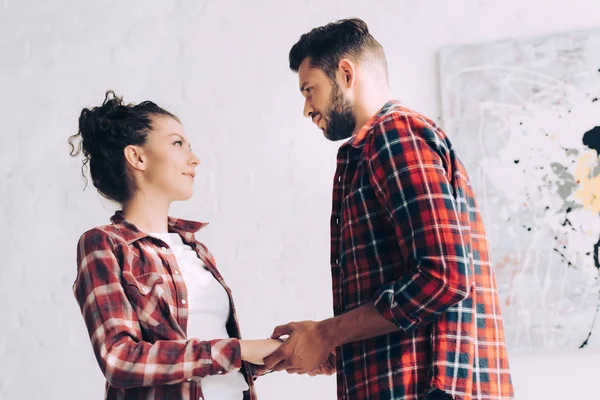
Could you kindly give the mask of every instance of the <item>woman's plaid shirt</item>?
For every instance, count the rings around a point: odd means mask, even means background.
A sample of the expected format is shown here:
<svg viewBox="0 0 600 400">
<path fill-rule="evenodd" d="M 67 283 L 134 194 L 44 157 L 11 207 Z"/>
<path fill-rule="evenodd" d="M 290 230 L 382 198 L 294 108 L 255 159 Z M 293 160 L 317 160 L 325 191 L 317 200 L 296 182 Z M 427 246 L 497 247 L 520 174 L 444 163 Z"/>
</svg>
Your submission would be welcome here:
<svg viewBox="0 0 600 400">
<path fill-rule="evenodd" d="M 230 338 L 187 338 L 186 333 L 188 314 L 186 286 L 173 254 L 165 243 L 140 231 L 118 212 L 111 218 L 112 224 L 90 230 L 80 237 L 77 252 L 77 275 L 73 289 L 84 319 L 98 364 L 107 379 L 105 399 L 198 399 L 203 397 L 200 383 L 201 377 L 241 370 L 250 386 L 243 398 L 255 400 L 253 377 L 266 372 L 258 367 L 242 362 L 239 343 L 240 333 L 231 292 L 224 282 L 208 249 L 194 238 L 194 233 L 203 227 L 203 223 L 169 218 L 169 231 L 179 233 L 184 242 L 192 247 L 209 270 L 229 294 L 231 310 L 227 328 Z"/>
</svg>

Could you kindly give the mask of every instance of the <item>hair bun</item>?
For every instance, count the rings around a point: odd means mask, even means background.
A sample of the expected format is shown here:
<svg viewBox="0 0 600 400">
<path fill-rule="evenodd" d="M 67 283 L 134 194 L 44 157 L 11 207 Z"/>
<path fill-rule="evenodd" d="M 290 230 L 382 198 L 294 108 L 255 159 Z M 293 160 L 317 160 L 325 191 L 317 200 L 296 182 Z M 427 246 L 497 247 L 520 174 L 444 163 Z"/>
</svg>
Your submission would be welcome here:
<svg viewBox="0 0 600 400">
<path fill-rule="evenodd" d="M 99 142 L 100 141 L 109 139 L 113 122 L 117 113 L 123 106 L 122 98 L 118 97 L 113 91 L 107 91 L 102 105 L 91 109 L 84 108 L 81 113 L 79 119 L 79 130 L 81 134 L 83 151 L 87 154 L 93 154 Z"/>
</svg>

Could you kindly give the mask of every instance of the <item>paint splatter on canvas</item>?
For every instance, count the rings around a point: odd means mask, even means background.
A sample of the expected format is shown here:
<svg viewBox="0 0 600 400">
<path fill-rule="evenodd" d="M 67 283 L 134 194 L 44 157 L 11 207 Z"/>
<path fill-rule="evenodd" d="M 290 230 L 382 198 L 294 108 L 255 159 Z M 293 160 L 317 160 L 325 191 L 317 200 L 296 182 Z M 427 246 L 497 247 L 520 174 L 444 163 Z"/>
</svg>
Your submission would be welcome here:
<svg viewBox="0 0 600 400">
<path fill-rule="evenodd" d="M 590 30 L 483 44 L 446 47 L 440 52 L 440 73 L 444 127 L 455 144 L 470 174 L 490 239 L 496 268 L 508 345 L 513 351 L 547 350 L 583 347 L 600 347 L 600 322 L 594 324 L 600 302 L 599 258 L 600 234 L 600 30 Z"/>
</svg>

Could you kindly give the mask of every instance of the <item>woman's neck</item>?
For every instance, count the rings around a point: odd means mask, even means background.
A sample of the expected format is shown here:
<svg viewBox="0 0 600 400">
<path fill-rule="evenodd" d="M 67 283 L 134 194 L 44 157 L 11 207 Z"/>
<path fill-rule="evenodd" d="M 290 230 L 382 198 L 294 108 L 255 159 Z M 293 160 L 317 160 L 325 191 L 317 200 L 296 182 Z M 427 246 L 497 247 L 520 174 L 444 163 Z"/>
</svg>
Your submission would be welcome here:
<svg viewBox="0 0 600 400">
<path fill-rule="evenodd" d="M 168 232 L 168 213 L 171 202 L 164 199 L 160 196 L 141 193 L 136 193 L 128 200 L 122 204 L 122 213 L 125 219 L 133 224 L 142 231 L 148 233 L 164 233 Z"/>
</svg>

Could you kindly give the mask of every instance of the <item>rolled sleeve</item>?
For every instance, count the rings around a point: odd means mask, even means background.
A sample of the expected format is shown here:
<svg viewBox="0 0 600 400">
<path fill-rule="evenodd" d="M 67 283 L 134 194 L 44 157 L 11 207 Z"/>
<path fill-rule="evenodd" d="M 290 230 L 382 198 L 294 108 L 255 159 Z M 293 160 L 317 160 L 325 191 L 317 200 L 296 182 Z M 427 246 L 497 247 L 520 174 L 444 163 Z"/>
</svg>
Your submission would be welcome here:
<svg viewBox="0 0 600 400">
<path fill-rule="evenodd" d="M 78 272 L 73 288 L 74 294 L 80 307 L 97 361 L 108 382 L 115 388 L 126 388 L 172 384 L 194 380 L 210 375 L 220 374 L 240 369 L 242 364 L 239 339 L 230 338 L 201 341 L 196 339 L 182 340 L 158 340 L 154 342 L 145 341 L 137 315 L 128 299 L 121 282 L 121 268 L 116 256 L 117 246 L 108 233 L 96 229 L 83 234 L 78 245 Z"/>
<path fill-rule="evenodd" d="M 441 313 L 468 296 L 471 277 L 469 255 L 470 234 L 468 226 L 461 223 L 459 208 L 467 206 L 460 193 L 455 193 L 445 167 L 443 148 L 431 127 L 419 120 L 407 116 L 395 115 L 383 121 L 375 128 L 371 143 L 369 164 L 370 178 L 378 199 L 385 209 L 389 219 L 393 223 L 400 250 L 399 258 L 406 264 L 408 273 L 397 280 L 379 288 L 374 297 L 374 305 L 384 317 L 406 331 L 432 321 Z"/>
</svg>

